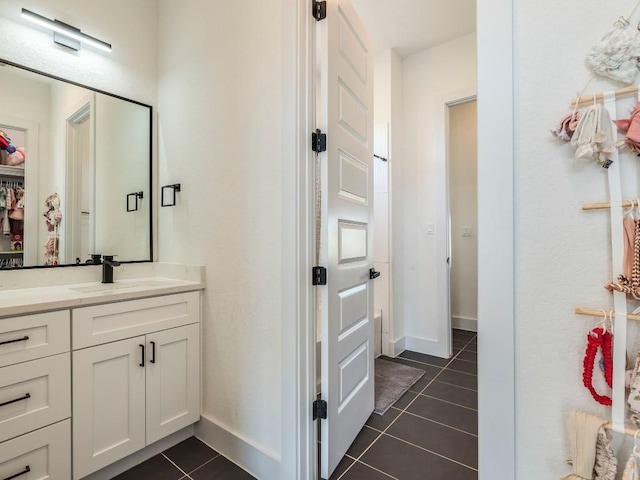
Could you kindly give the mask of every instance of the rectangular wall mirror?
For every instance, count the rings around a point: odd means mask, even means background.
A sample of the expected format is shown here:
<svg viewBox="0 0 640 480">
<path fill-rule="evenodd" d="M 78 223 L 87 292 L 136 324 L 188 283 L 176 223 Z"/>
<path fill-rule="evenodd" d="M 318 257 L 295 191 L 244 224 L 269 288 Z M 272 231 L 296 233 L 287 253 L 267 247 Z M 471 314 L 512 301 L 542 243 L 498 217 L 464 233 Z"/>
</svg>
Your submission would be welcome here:
<svg viewBox="0 0 640 480">
<path fill-rule="evenodd" d="M 28 69 L 0 59 L 0 91 L 4 92 L 0 107 L 0 269 L 85 264 L 91 254 L 117 255 L 116 260 L 125 262 L 152 260 L 151 223 L 151 107 L 140 103 L 84 87 Z"/>
</svg>

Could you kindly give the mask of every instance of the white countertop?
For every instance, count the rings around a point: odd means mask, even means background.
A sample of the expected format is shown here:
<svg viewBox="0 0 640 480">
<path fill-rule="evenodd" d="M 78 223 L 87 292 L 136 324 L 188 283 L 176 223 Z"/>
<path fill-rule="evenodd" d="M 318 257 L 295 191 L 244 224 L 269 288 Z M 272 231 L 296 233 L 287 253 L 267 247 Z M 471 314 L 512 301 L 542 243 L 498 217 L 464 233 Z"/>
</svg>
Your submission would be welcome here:
<svg viewBox="0 0 640 480">
<path fill-rule="evenodd" d="M 166 276 L 150 276 L 139 278 L 116 279 L 114 284 L 102 284 L 98 282 L 72 283 L 61 285 L 39 286 L 31 288 L 20 288 L 0 290 L 0 317 L 12 316 L 35 313 L 46 311 L 71 308 L 178 293 L 205 289 L 203 268 L 199 273 L 200 267 L 176 268 L 157 265 L 161 268 L 155 268 L 155 273 L 178 273 L 176 277 L 184 278 L 170 278 Z M 179 275 L 180 271 L 188 272 L 188 275 Z"/>
</svg>

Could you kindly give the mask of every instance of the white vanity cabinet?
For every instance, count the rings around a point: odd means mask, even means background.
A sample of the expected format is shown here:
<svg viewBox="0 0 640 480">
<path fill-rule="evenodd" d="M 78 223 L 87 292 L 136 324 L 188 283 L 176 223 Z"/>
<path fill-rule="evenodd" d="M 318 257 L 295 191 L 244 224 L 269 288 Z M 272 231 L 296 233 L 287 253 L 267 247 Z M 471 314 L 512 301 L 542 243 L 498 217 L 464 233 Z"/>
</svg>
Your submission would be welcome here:
<svg viewBox="0 0 640 480">
<path fill-rule="evenodd" d="M 200 348 L 199 328 L 200 306 L 198 292 L 185 293 L 74 309 L 72 313 L 73 385 L 73 478 L 79 479 L 199 420 L 200 416 Z"/>
<path fill-rule="evenodd" d="M 59 311 L 12 317 L 0 319 L 0 478 L 71 479 L 70 432 L 71 399 L 70 370 L 70 310 Z"/>
</svg>

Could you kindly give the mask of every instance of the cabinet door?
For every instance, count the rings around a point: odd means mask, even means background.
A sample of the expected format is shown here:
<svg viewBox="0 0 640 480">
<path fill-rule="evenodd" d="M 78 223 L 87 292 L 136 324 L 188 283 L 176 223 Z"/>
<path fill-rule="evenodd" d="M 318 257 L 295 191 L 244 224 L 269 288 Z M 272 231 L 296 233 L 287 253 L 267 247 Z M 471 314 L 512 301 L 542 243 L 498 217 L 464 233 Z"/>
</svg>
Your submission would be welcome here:
<svg viewBox="0 0 640 480">
<path fill-rule="evenodd" d="M 74 478 L 79 479 L 112 463 L 144 447 L 145 443 L 145 382 L 144 353 L 145 337 L 142 336 L 73 352 L 73 435 L 74 443 L 73 452 Z"/>
<path fill-rule="evenodd" d="M 147 427 L 147 445 L 199 420 L 200 416 L 200 381 L 199 342 L 199 323 L 147 335 L 147 397 L 146 401 Z"/>
</svg>

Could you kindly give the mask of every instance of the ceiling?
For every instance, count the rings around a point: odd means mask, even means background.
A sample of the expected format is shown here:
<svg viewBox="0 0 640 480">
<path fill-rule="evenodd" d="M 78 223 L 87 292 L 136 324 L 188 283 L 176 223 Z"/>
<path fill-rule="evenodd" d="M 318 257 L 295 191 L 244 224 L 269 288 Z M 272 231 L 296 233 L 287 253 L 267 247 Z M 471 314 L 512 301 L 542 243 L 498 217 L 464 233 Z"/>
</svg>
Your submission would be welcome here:
<svg viewBox="0 0 640 480">
<path fill-rule="evenodd" d="M 350 0 L 368 30 L 374 43 L 376 52 L 393 47 L 400 56 L 404 57 L 474 32 L 476 28 L 476 0 Z"/>
</svg>

